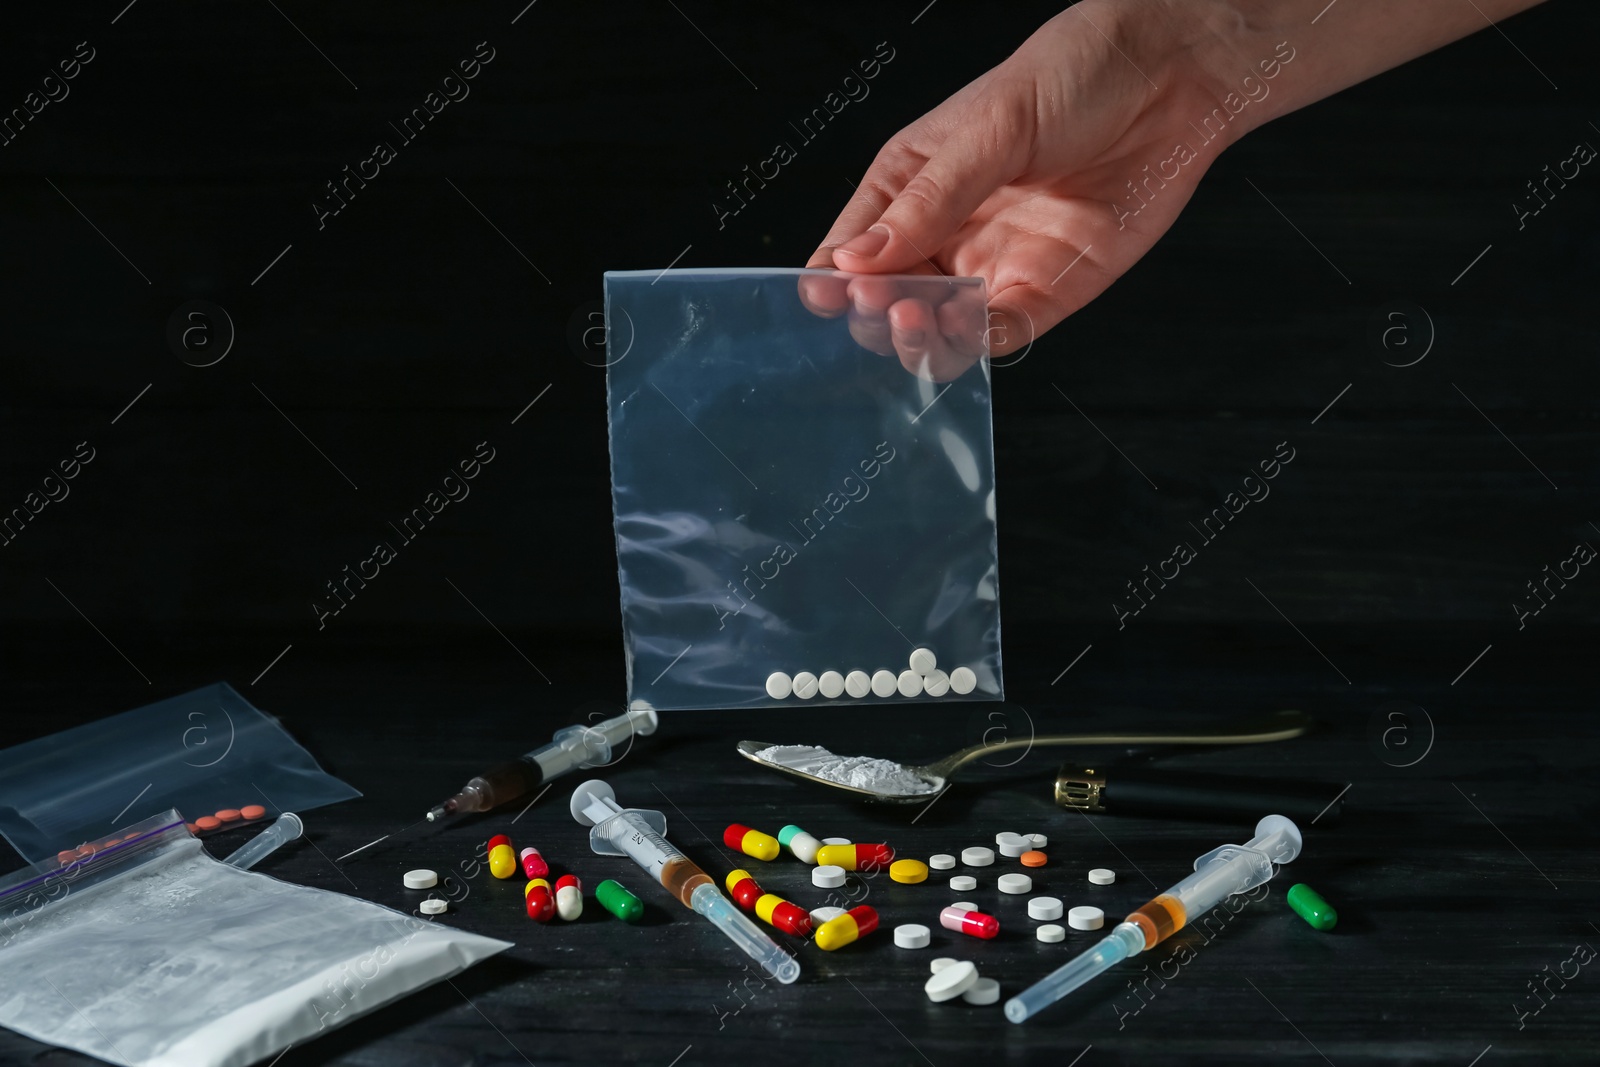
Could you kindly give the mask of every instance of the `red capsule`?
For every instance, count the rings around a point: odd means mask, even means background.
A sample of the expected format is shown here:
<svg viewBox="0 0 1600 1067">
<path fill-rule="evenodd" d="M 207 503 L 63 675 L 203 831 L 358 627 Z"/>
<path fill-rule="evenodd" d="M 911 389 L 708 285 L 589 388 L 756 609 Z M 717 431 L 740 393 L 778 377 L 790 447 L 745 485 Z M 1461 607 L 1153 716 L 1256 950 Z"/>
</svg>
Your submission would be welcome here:
<svg viewBox="0 0 1600 1067">
<path fill-rule="evenodd" d="M 888 844 L 823 845 L 816 854 L 816 863 L 823 865 L 836 865 L 850 871 L 871 871 L 885 868 L 893 862 L 895 852 Z"/>
<path fill-rule="evenodd" d="M 757 900 L 764 895 L 764 892 L 747 871 L 740 869 L 730 873 L 724 883 L 738 905 L 746 911 L 754 910 Z"/>
<path fill-rule="evenodd" d="M 790 935 L 802 937 L 809 936 L 812 930 L 812 922 L 809 914 L 804 908 L 770 894 L 765 894 L 756 902 L 755 909 L 758 916 L 771 925 Z"/>
<path fill-rule="evenodd" d="M 994 916 L 976 911 L 968 911 L 954 906 L 944 908 L 940 914 L 940 923 L 944 928 L 971 936 L 992 940 L 999 932 L 999 922 Z"/>
<path fill-rule="evenodd" d="M 724 833 L 724 842 L 730 848 L 738 850 L 752 857 L 765 861 L 771 861 L 778 856 L 780 848 L 777 838 L 744 825 L 735 823 L 728 826 Z"/>
<path fill-rule="evenodd" d="M 548 922 L 556 912 L 556 903 L 548 882 L 542 878 L 537 878 L 528 882 L 525 888 L 526 911 L 529 917 L 540 922 Z"/>
<path fill-rule="evenodd" d="M 520 859 L 524 874 L 528 879 L 543 878 L 549 874 L 549 868 L 537 849 L 529 847 L 523 849 L 520 854 Z"/>
</svg>

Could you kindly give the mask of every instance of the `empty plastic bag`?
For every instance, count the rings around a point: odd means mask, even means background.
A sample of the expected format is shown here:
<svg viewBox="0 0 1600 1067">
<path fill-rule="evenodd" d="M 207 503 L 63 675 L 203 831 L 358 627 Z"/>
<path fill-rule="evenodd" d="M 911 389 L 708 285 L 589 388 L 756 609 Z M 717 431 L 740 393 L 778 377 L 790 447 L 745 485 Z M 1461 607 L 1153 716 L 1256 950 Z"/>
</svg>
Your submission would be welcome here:
<svg viewBox="0 0 1600 1067">
<path fill-rule="evenodd" d="M 917 699 L 1001 699 L 1002 691 L 990 389 L 983 282 L 977 279 L 851 275 L 815 270 L 673 270 L 606 273 L 608 407 L 614 512 L 630 698 L 662 709 Z M 927 365 L 895 356 L 889 325 L 906 308 L 939 328 L 928 340 L 948 357 Z M 912 651 L 931 649 L 937 667 L 903 680 Z M 897 683 L 885 694 L 883 671 Z"/>
<path fill-rule="evenodd" d="M 117 843 L 65 864 L 53 860 L 0 881 L 0 1024 L 28 1036 L 130 1067 L 246 1067 L 509 948 L 510 943 L 456 930 L 341 894 L 294 885 L 212 859 L 174 810 L 122 830 Z"/>
</svg>

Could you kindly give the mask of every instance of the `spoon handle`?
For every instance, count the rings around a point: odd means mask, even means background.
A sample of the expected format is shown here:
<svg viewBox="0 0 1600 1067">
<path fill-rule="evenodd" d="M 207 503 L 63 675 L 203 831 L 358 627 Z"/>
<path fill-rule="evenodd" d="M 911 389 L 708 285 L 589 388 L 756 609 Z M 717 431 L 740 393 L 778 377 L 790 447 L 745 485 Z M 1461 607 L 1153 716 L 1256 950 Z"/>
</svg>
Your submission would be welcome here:
<svg viewBox="0 0 1600 1067">
<path fill-rule="evenodd" d="M 1194 728 L 1184 733 L 1117 733 L 1062 735 L 1050 735 L 974 745 L 950 757 L 949 773 L 978 756 L 1022 748 L 1074 745 L 1152 745 L 1157 744 L 1192 745 L 1261 743 L 1288 739 L 1305 734 L 1313 722 L 1310 716 L 1298 711 L 1284 711 L 1265 716 L 1256 716 L 1227 723 Z"/>
</svg>

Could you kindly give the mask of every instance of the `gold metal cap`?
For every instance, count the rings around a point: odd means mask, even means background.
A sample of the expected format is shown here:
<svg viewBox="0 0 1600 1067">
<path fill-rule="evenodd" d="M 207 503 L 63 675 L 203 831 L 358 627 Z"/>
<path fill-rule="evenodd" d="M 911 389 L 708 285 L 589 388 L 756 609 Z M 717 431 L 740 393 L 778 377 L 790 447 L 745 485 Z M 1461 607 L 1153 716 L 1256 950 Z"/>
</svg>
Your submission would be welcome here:
<svg viewBox="0 0 1600 1067">
<path fill-rule="evenodd" d="M 1101 801 L 1106 782 L 1106 776 L 1093 768 L 1080 765 L 1064 764 L 1059 770 L 1054 789 L 1055 802 L 1062 807 L 1088 812 L 1105 811 Z"/>
</svg>

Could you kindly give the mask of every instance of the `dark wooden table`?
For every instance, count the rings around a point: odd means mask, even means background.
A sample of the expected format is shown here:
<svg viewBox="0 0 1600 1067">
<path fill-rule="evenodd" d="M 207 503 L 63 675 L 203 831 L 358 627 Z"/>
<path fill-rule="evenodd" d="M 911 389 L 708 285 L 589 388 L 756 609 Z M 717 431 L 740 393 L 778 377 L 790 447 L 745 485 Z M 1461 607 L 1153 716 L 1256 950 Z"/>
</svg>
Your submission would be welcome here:
<svg viewBox="0 0 1600 1067">
<path fill-rule="evenodd" d="M 1013 767 L 978 767 L 932 805 L 901 809 L 865 806 L 762 770 L 733 752 L 744 736 L 916 760 L 983 740 L 1083 729 L 1177 726 L 1292 705 L 1314 713 L 1325 725 L 1312 737 L 1264 746 L 1163 755 L 1170 766 L 1317 779 L 1348 788 L 1339 825 L 1306 825 L 1304 854 L 1226 924 L 1186 931 L 1020 1027 L 996 1007 L 930 1003 L 921 990 L 934 956 L 971 959 L 1010 996 L 1067 959 L 1095 936 L 1072 931 L 1062 945 L 1037 943 L 1022 899 L 998 894 L 994 877 L 1016 861 L 978 872 L 980 889 L 954 894 L 941 874 L 916 887 L 854 877 L 848 891 L 879 909 L 885 929 L 834 954 L 797 944 L 803 975 L 792 987 L 757 980 L 741 954 L 622 859 L 593 856 L 565 804 L 580 776 L 560 780 L 528 810 L 520 804 L 432 832 L 412 830 L 336 866 L 332 859 L 407 825 L 486 762 L 541 742 L 586 698 L 616 699 L 614 656 L 575 648 L 561 673 L 594 683 L 539 684 L 492 633 L 466 645 L 395 633 L 313 654 L 256 698 L 365 798 L 306 813 L 308 837 L 262 865 L 272 875 L 410 910 L 422 895 L 401 887 L 400 872 L 418 866 L 457 871 L 498 831 L 594 884 L 615 876 L 646 902 L 646 920 L 628 927 L 589 902 L 581 922 L 538 926 L 521 914 L 521 883 L 477 874 L 444 922 L 517 942 L 501 956 L 285 1054 L 280 1065 L 362 1065 L 808 1062 L 957 1063 L 986 1057 L 1021 1063 L 1288 1063 L 1539 1064 L 1591 1062 L 1600 1033 L 1600 984 L 1585 966 L 1538 1011 L 1527 986 L 1561 968 L 1579 945 L 1600 945 L 1593 918 L 1597 884 L 1592 686 L 1570 666 L 1593 646 L 1590 635 L 1556 632 L 1452 685 L 1464 636 L 1447 628 L 1319 635 L 1341 650 L 1338 666 L 1361 677 L 1387 667 L 1387 682 L 1347 686 L 1286 626 L 1225 630 L 1167 629 L 1145 636 L 1137 654 L 1085 658 L 1057 685 L 1014 686 L 1009 703 L 904 708 L 865 718 L 842 708 L 808 714 L 675 713 L 604 775 L 627 803 L 665 812 L 671 839 L 718 880 L 737 865 L 753 868 L 764 887 L 810 907 L 824 902 L 805 866 L 788 857 L 766 864 L 730 853 L 720 832 L 732 820 L 771 830 L 792 821 L 818 835 L 887 841 L 908 857 L 990 843 L 998 830 L 1047 833 L 1050 864 L 1034 872 L 1036 892 L 1102 907 L 1113 921 L 1184 875 L 1199 852 L 1249 835 L 1247 823 L 1071 814 L 1052 806 L 1049 786 L 1062 751 L 1034 750 Z M 937 928 L 938 908 L 967 897 L 1001 918 L 1001 936 L 985 943 Z M 32 735 L 85 716 L 42 685 L 13 702 Z M 1316 932 L 1288 910 L 1282 894 L 1296 880 L 1316 886 L 1341 913 L 1334 932 Z M 0 1031 L 0 1063 L 88 1063 Z M 908 921 L 935 927 L 930 949 L 898 950 L 887 928 Z M 1017 645 L 1010 666 L 1021 677 L 1060 661 L 1055 651 Z M 200 660 L 222 654 L 216 636 L 181 643 Z M 1084 872 L 1100 865 L 1118 872 L 1115 886 L 1090 886 Z M 1381 710 L 1397 699 L 1424 710 L 1401 721 Z M 56 642 L 41 640 L 8 651 L 45 656 Z M 246 836 L 242 831 L 213 840 L 222 855 Z"/>
</svg>

